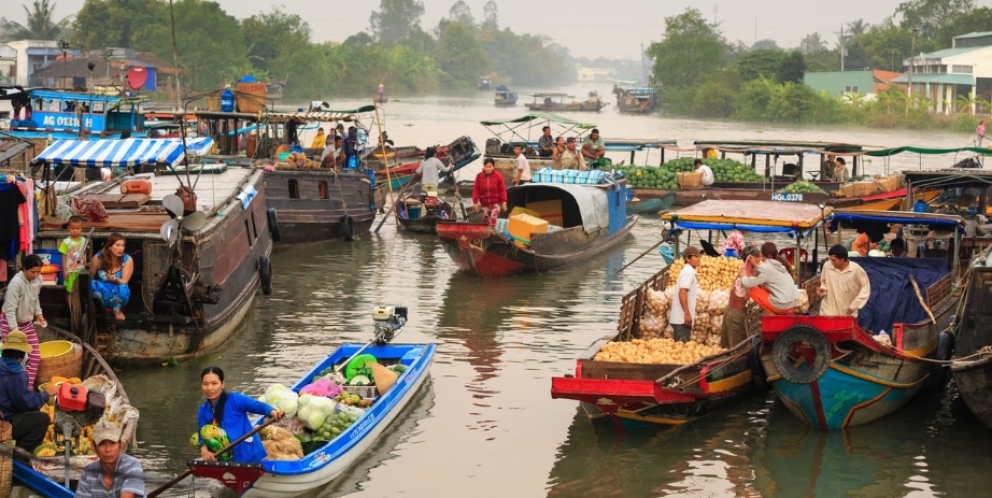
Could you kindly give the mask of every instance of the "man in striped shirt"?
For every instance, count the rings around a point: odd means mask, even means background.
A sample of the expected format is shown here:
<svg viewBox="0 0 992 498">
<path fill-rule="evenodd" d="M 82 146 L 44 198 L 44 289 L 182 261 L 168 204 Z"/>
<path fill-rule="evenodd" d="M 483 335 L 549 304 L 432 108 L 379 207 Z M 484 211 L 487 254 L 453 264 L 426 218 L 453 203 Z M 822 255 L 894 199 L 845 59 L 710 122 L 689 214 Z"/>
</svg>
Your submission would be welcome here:
<svg viewBox="0 0 992 498">
<path fill-rule="evenodd" d="M 121 429 L 113 424 L 101 421 L 94 429 L 93 437 L 99 461 L 84 467 L 75 496 L 79 498 L 143 498 L 145 494 L 143 471 L 139 459 L 123 453 L 123 444 L 121 440 Z"/>
</svg>

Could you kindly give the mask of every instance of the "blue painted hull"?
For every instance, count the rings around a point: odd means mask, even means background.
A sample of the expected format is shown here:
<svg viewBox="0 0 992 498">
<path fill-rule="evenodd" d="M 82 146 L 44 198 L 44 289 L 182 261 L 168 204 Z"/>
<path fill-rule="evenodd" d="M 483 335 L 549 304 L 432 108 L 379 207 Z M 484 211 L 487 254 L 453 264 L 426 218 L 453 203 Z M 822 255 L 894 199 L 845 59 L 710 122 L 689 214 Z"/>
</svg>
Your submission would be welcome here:
<svg viewBox="0 0 992 498">
<path fill-rule="evenodd" d="M 821 430 L 832 430 L 847 427 L 857 422 L 861 411 L 883 414 L 894 412 L 908 402 L 922 387 L 923 383 L 904 388 L 893 387 L 870 381 L 830 368 L 821 378 L 808 385 L 792 383 L 782 379 L 773 382 L 772 386 L 779 397 L 792 413 L 812 426 Z"/>
<path fill-rule="evenodd" d="M 71 490 L 66 488 L 61 484 L 53 481 L 47 477 L 36 471 L 30 466 L 15 460 L 13 464 L 13 476 L 15 485 L 23 486 L 29 489 L 34 493 L 44 498 L 71 498 L 76 494 Z"/>
</svg>

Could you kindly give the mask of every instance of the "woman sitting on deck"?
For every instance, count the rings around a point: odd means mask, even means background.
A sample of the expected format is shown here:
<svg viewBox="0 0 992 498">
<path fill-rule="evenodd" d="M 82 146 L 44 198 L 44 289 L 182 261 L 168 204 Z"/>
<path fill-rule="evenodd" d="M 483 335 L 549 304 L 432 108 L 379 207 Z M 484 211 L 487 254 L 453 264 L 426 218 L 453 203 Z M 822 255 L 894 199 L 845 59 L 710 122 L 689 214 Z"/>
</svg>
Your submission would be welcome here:
<svg viewBox="0 0 992 498">
<path fill-rule="evenodd" d="M 750 297 L 768 313 L 779 315 L 784 314 L 793 314 L 799 303 L 799 293 L 794 282 L 790 269 L 785 261 L 778 254 L 777 248 L 773 242 L 765 242 L 760 249 L 754 246 L 747 247 L 744 251 L 747 267 L 751 268 L 750 275 L 741 277 L 740 282 L 744 287 L 749 289 Z"/>
<path fill-rule="evenodd" d="M 90 270 L 93 279 L 91 285 L 93 296 L 99 298 L 105 307 L 111 310 L 118 320 L 126 319 L 122 311 L 128 302 L 130 295 L 128 283 L 133 273 L 133 260 L 125 252 L 125 239 L 119 234 L 113 233 L 108 238 L 102 250 L 93 257 Z"/>
</svg>

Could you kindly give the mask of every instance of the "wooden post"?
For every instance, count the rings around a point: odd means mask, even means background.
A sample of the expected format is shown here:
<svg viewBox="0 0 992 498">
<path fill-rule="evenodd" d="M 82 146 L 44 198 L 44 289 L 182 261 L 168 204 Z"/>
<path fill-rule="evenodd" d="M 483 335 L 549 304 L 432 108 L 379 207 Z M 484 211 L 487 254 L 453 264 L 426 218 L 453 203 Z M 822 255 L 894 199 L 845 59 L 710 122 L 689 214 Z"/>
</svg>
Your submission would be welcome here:
<svg viewBox="0 0 992 498">
<path fill-rule="evenodd" d="M 376 122 L 380 138 L 380 145 L 383 158 L 384 169 L 385 168 L 391 206 L 395 207 L 396 200 L 393 194 L 393 191 L 391 183 L 391 177 L 389 169 L 389 162 L 385 147 L 385 141 L 381 139 L 383 131 L 381 122 L 379 116 L 379 111 L 377 99 L 374 96 L 372 99 L 375 111 Z M 399 215 L 394 208 L 393 212 L 397 227 L 399 227 Z"/>
</svg>

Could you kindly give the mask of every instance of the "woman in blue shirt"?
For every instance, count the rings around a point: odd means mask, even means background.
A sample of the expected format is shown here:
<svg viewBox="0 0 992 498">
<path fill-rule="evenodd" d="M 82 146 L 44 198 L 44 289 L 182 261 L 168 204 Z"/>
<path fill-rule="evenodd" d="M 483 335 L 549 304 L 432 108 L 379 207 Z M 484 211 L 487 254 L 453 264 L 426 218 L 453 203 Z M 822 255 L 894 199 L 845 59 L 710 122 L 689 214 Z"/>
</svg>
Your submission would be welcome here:
<svg viewBox="0 0 992 498">
<path fill-rule="evenodd" d="M 252 425 L 248 418 L 249 413 L 268 416 L 277 420 L 285 414 L 271 406 L 239 393 L 229 393 L 224 390 L 224 373 L 220 368 L 212 366 L 205 368 L 201 374 L 201 388 L 207 400 L 198 409 L 198 428 L 202 429 L 205 425 L 214 424 L 222 428 L 232 442 L 251 431 Z M 233 461 L 240 463 L 259 463 L 267 456 L 260 436 L 254 435 L 233 448 Z M 200 438 L 200 450 L 202 459 L 213 462 L 216 458 Z"/>
</svg>

